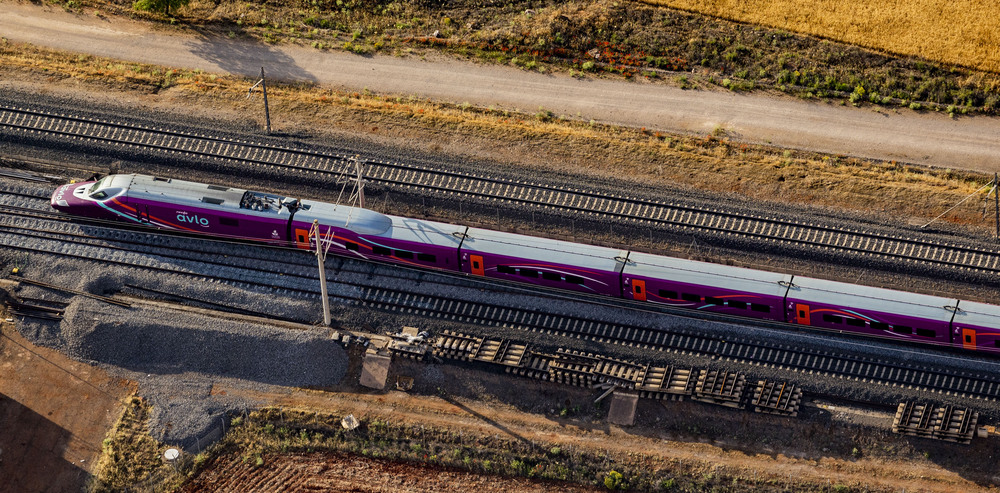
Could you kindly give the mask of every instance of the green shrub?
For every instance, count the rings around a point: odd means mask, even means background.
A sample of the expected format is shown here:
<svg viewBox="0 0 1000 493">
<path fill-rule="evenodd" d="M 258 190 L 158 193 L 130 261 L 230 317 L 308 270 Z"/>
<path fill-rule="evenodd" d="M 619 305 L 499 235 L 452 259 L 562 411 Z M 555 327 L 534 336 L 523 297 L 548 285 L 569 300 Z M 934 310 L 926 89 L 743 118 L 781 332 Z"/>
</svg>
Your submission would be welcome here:
<svg viewBox="0 0 1000 493">
<path fill-rule="evenodd" d="M 607 489 L 612 491 L 622 489 L 624 488 L 623 479 L 623 475 L 617 471 L 611 470 L 604 479 L 604 484 Z"/>
</svg>

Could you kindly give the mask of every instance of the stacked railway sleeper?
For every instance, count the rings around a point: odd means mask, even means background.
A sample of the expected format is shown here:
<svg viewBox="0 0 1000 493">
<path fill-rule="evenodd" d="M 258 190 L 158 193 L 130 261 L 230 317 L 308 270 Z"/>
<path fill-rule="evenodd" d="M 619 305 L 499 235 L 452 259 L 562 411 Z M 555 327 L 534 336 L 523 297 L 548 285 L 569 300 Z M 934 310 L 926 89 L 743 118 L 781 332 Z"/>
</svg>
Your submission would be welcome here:
<svg viewBox="0 0 1000 493">
<path fill-rule="evenodd" d="M 682 399 L 686 396 L 692 400 L 743 409 L 749 403 L 755 412 L 792 416 L 797 415 L 803 391 L 793 384 L 760 380 L 750 400 L 746 391 L 746 377 L 743 373 L 645 364 L 579 351 L 559 348 L 552 352 L 537 351 L 525 344 L 502 339 L 497 340 L 449 331 L 444 331 L 434 342 L 431 352 L 437 358 L 483 363 L 501 367 L 508 373 L 574 386 L 612 388 L 634 393 L 643 398 L 656 399 Z"/>
<path fill-rule="evenodd" d="M 965 444 L 969 444 L 977 431 L 978 413 L 965 408 L 956 408 L 950 405 L 936 406 L 911 402 L 904 402 L 899 404 L 892 426 L 892 432 L 900 434 L 954 442 Z"/>
</svg>

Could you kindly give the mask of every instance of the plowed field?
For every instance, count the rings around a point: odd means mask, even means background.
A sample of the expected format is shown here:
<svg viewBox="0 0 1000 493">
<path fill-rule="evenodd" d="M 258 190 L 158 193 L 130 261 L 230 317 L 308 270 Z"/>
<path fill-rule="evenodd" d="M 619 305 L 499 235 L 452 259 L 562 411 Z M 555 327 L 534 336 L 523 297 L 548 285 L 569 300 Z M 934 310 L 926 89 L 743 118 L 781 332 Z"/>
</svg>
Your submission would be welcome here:
<svg viewBox="0 0 1000 493">
<path fill-rule="evenodd" d="M 476 474 L 432 465 L 412 464 L 378 460 L 348 455 L 315 453 L 311 454 L 292 454 L 264 457 L 264 463 L 258 467 L 253 460 L 245 461 L 237 454 L 224 455 L 211 462 L 206 470 L 180 491 L 185 493 L 338 491 L 366 492 L 473 491 L 481 493 L 532 492 L 591 492 L 600 490 L 578 485 Z"/>
</svg>

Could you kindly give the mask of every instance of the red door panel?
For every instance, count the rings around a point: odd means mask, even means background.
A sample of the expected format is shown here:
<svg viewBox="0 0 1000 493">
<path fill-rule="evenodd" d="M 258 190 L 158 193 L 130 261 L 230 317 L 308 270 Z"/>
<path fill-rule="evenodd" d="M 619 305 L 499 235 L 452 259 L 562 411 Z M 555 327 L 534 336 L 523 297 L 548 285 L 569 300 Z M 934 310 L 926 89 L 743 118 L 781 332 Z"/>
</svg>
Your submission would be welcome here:
<svg viewBox="0 0 1000 493">
<path fill-rule="evenodd" d="M 297 247 L 301 249 L 310 249 L 309 231 L 301 228 L 295 228 L 295 239 Z"/>
<path fill-rule="evenodd" d="M 796 304 L 796 319 L 797 323 L 802 324 L 809 325 L 811 324 L 810 315 L 810 309 L 808 305 L 802 304 Z"/>
<path fill-rule="evenodd" d="M 962 329 L 962 338 L 963 348 L 973 350 L 977 349 L 976 340 L 976 333 L 974 329 Z"/>
<path fill-rule="evenodd" d="M 636 300 L 642 301 L 646 301 L 647 298 L 645 288 L 645 281 L 633 279 L 631 282 L 632 287 L 633 297 Z"/>
<path fill-rule="evenodd" d="M 480 255 L 470 255 L 471 272 L 476 275 L 485 276 L 483 257 Z"/>
</svg>

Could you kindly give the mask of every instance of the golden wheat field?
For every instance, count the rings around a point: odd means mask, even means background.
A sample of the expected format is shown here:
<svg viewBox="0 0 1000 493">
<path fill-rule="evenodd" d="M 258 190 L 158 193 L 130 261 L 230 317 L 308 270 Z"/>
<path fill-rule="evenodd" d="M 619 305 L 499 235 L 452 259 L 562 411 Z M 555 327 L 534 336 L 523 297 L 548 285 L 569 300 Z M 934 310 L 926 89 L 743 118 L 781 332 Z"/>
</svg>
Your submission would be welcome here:
<svg viewBox="0 0 1000 493">
<path fill-rule="evenodd" d="M 992 72 L 1000 72 L 1000 6 L 996 0 L 885 0 L 874 2 L 831 0 L 642 0 L 646 3 L 671 7 L 741 22 L 764 25 L 903 55 L 912 55 Z"/>
</svg>

